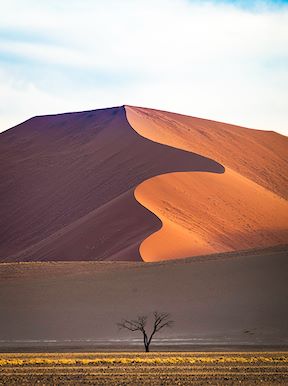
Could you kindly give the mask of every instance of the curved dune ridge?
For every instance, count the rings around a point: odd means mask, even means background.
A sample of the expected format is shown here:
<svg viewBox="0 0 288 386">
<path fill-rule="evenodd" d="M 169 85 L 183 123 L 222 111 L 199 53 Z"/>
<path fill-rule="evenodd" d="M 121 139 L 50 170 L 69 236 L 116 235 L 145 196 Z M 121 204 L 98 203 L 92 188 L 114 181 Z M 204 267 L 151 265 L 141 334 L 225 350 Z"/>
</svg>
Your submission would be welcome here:
<svg viewBox="0 0 288 386">
<path fill-rule="evenodd" d="M 1 232 L 0 261 L 95 260 L 137 260 L 152 261 L 258 247 L 264 247 L 287 242 L 287 163 L 285 157 L 287 153 L 287 138 L 275 133 L 252 130 L 230 125 L 149 109 L 125 106 L 108 109 L 35 117 L 1 134 L 0 149 L 1 172 L 0 189 L 1 206 L 0 227 Z"/>
<path fill-rule="evenodd" d="M 140 252 L 144 261 L 154 261 L 253 248 L 270 246 L 287 242 L 288 236 L 287 169 L 288 139 L 276 133 L 260 131 L 156 110 L 126 106 L 127 118 L 132 127 L 141 135 L 153 141 L 192 151 L 212 158 L 225 166 L 225 173 L 220 175 L 208 173 L 178 173 L 155 177 L 139 185 L 135 192 L 136 199 L 160 218 L 163 227 L 142 242 Z"/>
<path fill-rule="evenodd" d="M 145 180 L 163 173 L 182 171 L 203 171 L 215 173 L 223 173 L 224 169 L 222 165 L 206 157 L 153 142 L 139 135 L 128 123 L 124 107 L 84 112 L 35 117 L 1 134 L 0 150 L 1 164 L 0 196 L 2 206 L 0 220 L 1 238 L 0 261 L 87 260 L 141 260 L 139 249 L 140 243 L 149 235 L 162 227 L 159 219 L 134 199 L 134 188 Z"/>
</svg>

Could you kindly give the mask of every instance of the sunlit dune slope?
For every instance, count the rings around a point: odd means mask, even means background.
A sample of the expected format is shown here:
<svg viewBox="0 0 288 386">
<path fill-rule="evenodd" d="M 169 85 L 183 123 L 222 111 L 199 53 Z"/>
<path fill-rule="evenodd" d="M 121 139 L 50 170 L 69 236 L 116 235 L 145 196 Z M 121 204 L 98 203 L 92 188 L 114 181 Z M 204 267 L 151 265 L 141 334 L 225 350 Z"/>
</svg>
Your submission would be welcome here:
<svg viewBox="0 0 288 386">
<path fill-rule="evenodd" d="M 142 182 L 154 176 L 165 173 L 183 171 L 204 171 L 216 173 L 224 173 L 224 167 L 215 161 L 200 155 L 153 142 L 136 133 L 127 121 L 124 107 L 108 109 L 35 117 L 1 134 L 0 149 L 1 172 L 0 179 L 0 195 L 1 205 L 0 228 L 1 237 L 0 250 L 0 261 L 87 260 L 141 260 L 139 249 L 140 243 L 149 235 L 161 227 L 160 220 L 135 200 L 134 189 Z"/>
<path fill-rule="evenodd" d="M 136 188 L 135 195 L 136 199 L 160 218 L 164 226 L 160 230 L 144 240 L 140 248 L 141 257 L 146 261 L 153 261 L 211 253 L 269 246 L 288 242 L 288 204 L 286 200 L 288 188 L 287 162 L 288 146 L 287 138 L 276 133 L 253 130 L 231 125 L 149 109 L 126 106 L 126 112 L 129 123 L 141 135 L 153 141 L 195 152 L 210 157 L 224 165 L 226 173 L 219 175 L 208 173 L 179 173 L 156 177 L 146 181 Z"/>
<path fill-rule="evenodd" d="M 0 261 L 87 260 L 140 260 L 151 261 L 281 244 L 287 242 L 287 163 L 288 143 L 287 138 L 275 133 L 247 129 L 231 125 L 149 109 L 124 106 L 108 109 L 35 117 L 1 134 L 0 139 L 0 195 L 1 205 L 0 228 Z"/>
<path fill-rule="evenodd" d="M 233 125 L 172 113 L 156 110 L 129 106 L 125 106 L 127 117 L 130 124 L 139 134 L 153 141 L 200 154 L 214 160 L 248 178 L 281 196 L 287 199 L 288 195 L 288 138 L 277 133 L 273 132 L 249 129 Z"/>
<path fill-rule="evenodd" d="M 284 243 L 288 238 L 288 202 L 251 181 L 228 169 L 224 174 L 218 175 L 210 173 L 174 173 L 152 178 L 138 186 L 135 193 L 137 199 L 160 218 L 163 223 L 163 228 L 143 241 L 140 248 L 140 252 L 145 261 L 160 261 L 166 259 L 228 251 L 234 251 Z"/>
</svg>

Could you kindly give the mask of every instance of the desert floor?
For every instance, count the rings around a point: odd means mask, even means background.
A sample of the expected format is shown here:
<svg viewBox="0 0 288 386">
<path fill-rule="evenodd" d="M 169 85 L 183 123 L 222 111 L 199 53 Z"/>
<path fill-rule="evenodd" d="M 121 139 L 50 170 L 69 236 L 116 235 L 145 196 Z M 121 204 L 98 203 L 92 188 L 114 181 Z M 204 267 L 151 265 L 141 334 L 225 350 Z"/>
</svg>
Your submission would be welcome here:
<svg viewBox="0 0 288 386">
<path fill-rule="evenodd" d="M 86 385 L 90 384 L 109 385 L 189 385 L 193 384 L 232 385 L 239 384 L 284 385 L 288 383 L 287 322 L 287 246 L 275 248 L 217 255 L 157 263 L 109 262 L 84 262 L 16 263 L 0 264 L 0 385 L 34 385 L 55 384 Z M 175 322 L 173 328 L 164 330 L 152 341 L 150 354 L 141 353 L 142 336 L 117 329 L 116 323 L 123 318 L 129 318 L 155 310 L 170 312 Z"/>
<path fill-rule="evenodd" d="M 285 385 L 288 381 L 288 354 L 283 352 L 223 352 L 189 353 L 172 352 L 162 353 L 158 352 L 146 354 L 140 353 L 116 352 L 118 353 L 89 353 L 77 354 L 73 353 L 29 354 L 0 354 L 0 384 L 19 385 L 34 385 L 55 384 L 86 385 L 90 384 L 109 385 L 185 385 L 195 384 L 199 385 L 206 384 L 221 385 L 225 384 L 232 385 L 238 384 L 245 385 L 257 384 L 266 385 Z"/>
<path fill-rule="evenodd" d="M 259 349 L 269 351 L 273 348 L 282 351 L 288 346 L 287 321 L 288 317 L 287 300 L 288 296 L 287 277 L 288 267 L 287 246 L 270 249 L 233 253 L 157 263 L 109 262 L 80 262 L 18 263 L 0 264 L 0 351 L 57 351 L 61 346 L 70 353 L 76 350 L 89 351 L 120 351 L 141 350 L 142 335 L 125 330 L 118 330 L 117 323 L 123 318 L 134 318 L 138 315 L 149 314 L 156 310 L 170 313 L 175 323 L 172 328 L 161 330 L 152 343 L 151 351 L 160 351 L 170 343 L 169 351 L 181 351 L 209 350 L 214 347 L 226 351 L 237 350 L 240 345 L 246 350 Z"/>
</svg>

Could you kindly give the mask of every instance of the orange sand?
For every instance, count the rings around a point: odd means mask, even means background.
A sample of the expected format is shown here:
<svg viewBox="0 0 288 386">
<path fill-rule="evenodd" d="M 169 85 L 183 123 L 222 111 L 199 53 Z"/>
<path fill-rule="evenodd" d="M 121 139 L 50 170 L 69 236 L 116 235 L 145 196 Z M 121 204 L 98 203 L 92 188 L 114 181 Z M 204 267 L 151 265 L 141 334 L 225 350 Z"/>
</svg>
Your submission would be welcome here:
<svg viewBox="0 0 288 386">
<path fill-rule="evenodd" d="M 35 117 L 1 134 L 0 151 L 0 196 L 1 202 L 0 231 L 1 235 L 0 252 L 0 261 L 103 260 L 142 260 L 138 249 L 142 241 L 161 227 L 161 221 L 135 200 L 134 191 L 139 184 L 148 179 L 165 173 L 183 171 L 207 171 L 215 173 L 223 173 L 224 169 L 222 165 L 206 157 L 153 142 L 136 133 L 127 121 L 124 107 L 84 112 Z"/>
<path fill-rule="evenodd" d="M 122 106 L 114 108 L 37 117 L 32 118 L 1 134 L 0 149 L 0 195 L 1 203 L 0 228 L 1 237 L 0 250 L 0 262 L 15 261 L 44 261 L 109 260 L 152 261 L 251 248 L 271 246 L 287 242 L 287 166 L 288 138 L 275 133 L 248 129 L 231 125 L 149 109 Z"/>
<path fill-rule="evenodd" d="M 221 175 L 203 172 L 168 174 L 152 178 L 139 185 L 135 192 L 136 199 L 160 218 L 163 224 L 162 228 L 142 242 L 140 249 L 141 256 L 146 261 L 156 261 L 160 260 L 260 247 L 285 243 L 288 239 L 288 202 L 283 198 L 287 192 L 287 164 L 285 156 L 288 152 L 288 143 L 287 138 L 276 133 L 253 130 L 225 124 L 148 109 L 126 106 L 127 118 L 132 127 L 141 135 L 154 141 L 201 154 L 212 158 L 225 166 L 225 173 Z"/>
</svg>

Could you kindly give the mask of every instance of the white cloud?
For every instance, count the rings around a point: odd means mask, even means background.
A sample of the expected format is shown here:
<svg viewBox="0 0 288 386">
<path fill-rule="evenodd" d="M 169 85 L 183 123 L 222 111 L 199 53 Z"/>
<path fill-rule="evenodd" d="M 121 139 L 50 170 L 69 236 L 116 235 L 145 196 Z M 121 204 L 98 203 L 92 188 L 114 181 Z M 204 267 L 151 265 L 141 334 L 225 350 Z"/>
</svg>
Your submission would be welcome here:
<svg viewBox="0 0 288 386">
<path fill-rule="evenodd" d="M 52 0 L 48 2 L 11 0 L 1 9 L 0 24 L 6 32 L 5 39 L 0 40 L 0 60 L 5 55 L 6 61 L 2 61 L 0 101 L 1 110 L 0 127 L 4 129 L 19 121 L 35 115 L 127 104 L 147 106 L 264 129 L 277 130 L 288 134 L 288 70 L 288 7 L 273 8 L 264 6 L 249 10 L 217 2 L 178 0 L 154 0 L 60 1 Z M 31 37 L 25 40 L 25 33 Z"/>
</svg>

